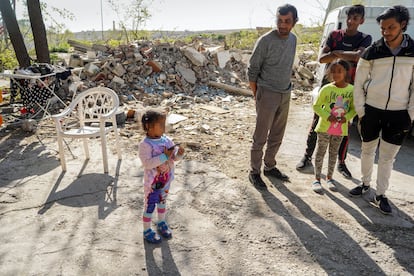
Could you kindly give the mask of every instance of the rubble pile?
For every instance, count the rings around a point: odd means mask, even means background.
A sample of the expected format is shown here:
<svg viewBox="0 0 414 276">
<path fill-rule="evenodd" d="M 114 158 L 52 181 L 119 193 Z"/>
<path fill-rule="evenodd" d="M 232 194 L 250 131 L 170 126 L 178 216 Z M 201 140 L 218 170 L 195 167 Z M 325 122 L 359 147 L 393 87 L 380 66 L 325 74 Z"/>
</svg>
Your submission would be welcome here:
<svg viewBox="0 0 414 276">
<path fill-rule="evenodd" d="M 155 43 L 148 41 L 142 41 L 128 45 L 122 45 L 116 48 L 98 47 L 92 47 L 92 49 L 101 49 L 94 53 L 96 58 L 90 59 L 72 56 L 69 62 L 70 67 L 85 67 L 80 76 L 85 89 L 89 87 L 104 86 L 111 88 L 118 93 L 123 103 L 133 100 L 143 101 L 145 105 L 159 104 L 164 98 L 179 94 L 183 94 L 191 98 L 202 98 L 207 101 L 224 91 L 244 95 L 252 95 L 248 88 L 247 67 L 251 52 L 234 49 L 226 50 L 221 46 L 214 45 L 206 46 L 199 42 L 187 44 L 178 41 L 174 44 L 166 43 Z M 307 66 L 308 62 L 302 60 L 310 57 L 306 55 L 301 55 L 298 60 L 293 77 L 296 87 L 301 90 L 310 90 L 314 79 L 313 74 L 315 66 Z"/>
<path fill-rule="evenodd" d="M 156 94 L 160 95 L 166 92 L 177 93 L 193 94 L 202 87 L 207 86 L 209 81 L 239 85 L 246 82 L 246 66 L 241 59 L 243 54 L 234 54 L 226 50 L 227 56 L 223 57 L 217 51 L 217 47 L 211 49 L 207 48 L 202 52 L 198 51 L 193 45 L 183 45 L 164 43 L 152 44 L 148 42 L 142 42 L 129 45 L 123 45 L 116 48 L 108 49 L 104 52 L 99 51 L 96 59 L 88 60 L 86 64 L 83 59 L 75 60 L 71 58 L 68 65 L 72 67 L 82 66 L 84 69 L 80 77 L 86 87 L 103 86 L 109 87 L 116 91 L 124 100 L 133 98 L 140 100 L 147 94 Z"/>
</svg>

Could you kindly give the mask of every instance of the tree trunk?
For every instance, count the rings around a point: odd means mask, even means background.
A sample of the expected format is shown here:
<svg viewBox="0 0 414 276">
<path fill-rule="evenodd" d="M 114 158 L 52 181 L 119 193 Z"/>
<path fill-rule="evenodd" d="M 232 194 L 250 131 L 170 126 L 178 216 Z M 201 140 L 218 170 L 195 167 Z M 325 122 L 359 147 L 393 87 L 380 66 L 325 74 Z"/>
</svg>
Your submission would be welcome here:
<svg viewBox="0 0 414 276">
<path fill-rule="evenodd" d="M 28 13 L 29 15 L 32 31 L 34 39 L 36 54 L 37 58 L 37 62 L 46 63 L 50 63 L 50 55 L 49 51 L 46 31 L 43 19 L 39 0 L 27 0 Z"/>
<path fill-rule="evenodd" d="M 19 28 L 15 14 L 12 8 L 9 0 L 0 0 L 0 10 L 10 38 L 12 44 L 20 67 L 26 67 L 30 66 L 30 60 L 24 40 Z"/>
</svg>

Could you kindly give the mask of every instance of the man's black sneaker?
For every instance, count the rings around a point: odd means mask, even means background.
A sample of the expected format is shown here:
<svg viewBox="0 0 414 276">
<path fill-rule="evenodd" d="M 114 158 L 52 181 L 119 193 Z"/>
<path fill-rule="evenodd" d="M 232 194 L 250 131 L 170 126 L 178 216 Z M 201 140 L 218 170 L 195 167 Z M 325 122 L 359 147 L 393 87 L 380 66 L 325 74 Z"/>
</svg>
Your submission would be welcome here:
<svg viewBox="0 0 414 276">
<path fill-rule="evenodd" d="M 369 191 L 370 186 L 367 186 L 363 184 L 361 185 L 356 187 L 350 190 L 349 193 L 352 196 L 360 196 L 364 194 Z"/>
<path fill-rule="evenodd" d="M 348 169 L 345 163 L 339 163 L 337 168 L 340 173 L 345 177 L 348 178 L 352 178 L 352 174 L 351 173 Z"/>
<path fill-rule="evenodd" d="M 382 213 L 388 215 L 392 213 L 392 211 L 391 207 L 388 202 L 388 199 L 383 195 L 376 196 L 378 195 L 374 196 L 372 203 L 376 206 L 378 207 L 381 212 Z"/>
<path fill-rule="evenodd" d="M 266 190 L 267 188 L 266 184 L 265 183 L 262 179 L 260 175 L 261 174 L 253 173 L 249 173 L 249 181 L 258 189 L 262 190 Z"/>
<path fill-rule="evenodd" d="M 296 166 L 297 171 L 298 170 L 301 170 L 307 167 L 312 165 L 311 160 L 311 158 L 310 158 L 305 155 Z"/>
<path fill-rule="evenodd" d="M 275 167 L 269 170 L 264 169 L 264 174 L 265 176 L 269 176 L 277 178 L 283 181 L 288 181 L 289 179 L 289 177 L 285 174 L 280 171 L 280 170 Z"/>
</svg>

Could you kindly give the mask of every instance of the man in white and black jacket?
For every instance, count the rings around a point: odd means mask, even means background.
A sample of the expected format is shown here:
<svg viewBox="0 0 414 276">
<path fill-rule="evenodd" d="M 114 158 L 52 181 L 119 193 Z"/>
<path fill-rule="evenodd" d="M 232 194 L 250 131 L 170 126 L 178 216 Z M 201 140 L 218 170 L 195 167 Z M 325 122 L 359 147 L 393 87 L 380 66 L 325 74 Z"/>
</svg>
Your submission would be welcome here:
<svg viewBox="0 0 414 276">
<path fill-rule="evenodd" d="M 414 41 L 409 35 L 405 34 L 410 17 L 408 8 L 398 5 L 387 9 L 376 18 L 381 30 L 382 38 L 367 48 L 358 62 L 354 86 L 354 105 L 360 120 L 360 131 L 362 139 L 361 154 L 361 168 L 362 184 L 349 191 L 351 196 L 360 196 L 369 190 L 376 150 L 379 143 L 379 154 L 376 187 L 376 194 L 373 200 L 383 214 L 391 214 L 392 210 L 385 195 L 389 185 L 389 181 L 394 161 L 404 139 L 409 132 L 414 116 L 414 71 Z"/>
</svg>

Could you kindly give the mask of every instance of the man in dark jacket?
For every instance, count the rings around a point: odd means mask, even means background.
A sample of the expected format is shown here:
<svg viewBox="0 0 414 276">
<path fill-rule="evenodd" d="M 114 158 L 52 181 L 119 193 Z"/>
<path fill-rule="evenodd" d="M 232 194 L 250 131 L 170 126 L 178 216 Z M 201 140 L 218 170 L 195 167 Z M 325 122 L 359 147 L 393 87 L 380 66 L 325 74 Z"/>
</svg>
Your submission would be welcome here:
<svg viewBox="0 0 414 276">
<path fill-rule="evenodd" d="M 361 152 L 361 171 L 362 185 L 356 187 L 349 192 L 351 196 L 360 196 L 369 190 L 376 152 L 379 143 L 379 153 L 376 184 L 376 194 L 372 201 L 385 214 L 390 214 L 392 210 L 385 195 L 388 188 L 394 161 L 404 139 L 409 132 L 414 116 L 414 42 L 410 36 L 404 33 L 409 22 L 409 13 L 406 7 L 397 5 L 388 9 L 381 14 L 376 19 L 381 28 L 382 38 L 368 48 L 358 62 L 354 88 L 354 103 L 355 109 L 360 119 L 360 131 L 362 139 Z"/>
</svg>

